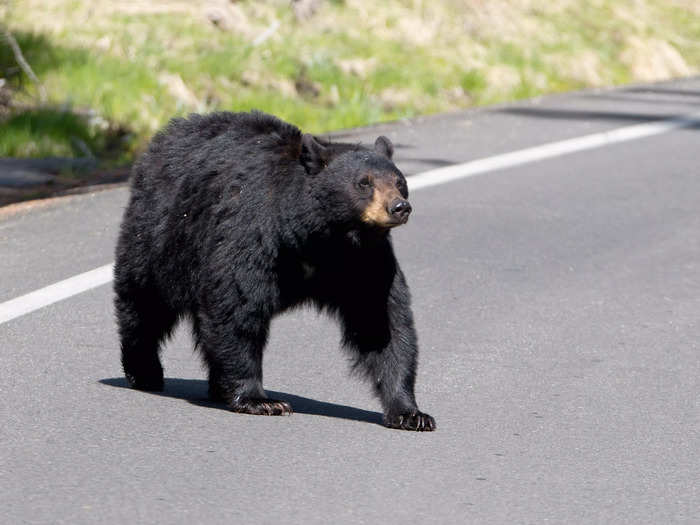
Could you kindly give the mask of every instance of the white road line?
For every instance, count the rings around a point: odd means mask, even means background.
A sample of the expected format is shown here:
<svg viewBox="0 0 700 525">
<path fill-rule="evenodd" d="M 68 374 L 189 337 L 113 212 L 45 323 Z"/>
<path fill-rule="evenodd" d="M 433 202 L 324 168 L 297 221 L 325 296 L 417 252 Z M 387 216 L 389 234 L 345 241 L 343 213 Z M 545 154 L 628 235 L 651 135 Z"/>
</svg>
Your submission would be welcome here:
<svg viewBox="0 0 700 525">
<path fill-rule="evenodd" d="M 53 284 L 5 302 L 0 303 L 0 324 L 34 311 L 54 303 L 97 287 L 110 282 L 113 276 L 113 262 L 106 265 L 72 277 Z"/>
<path fill-rule="evenodd" d="M 408 186 L 412 191 L 503 169 L 573 153 L 649 137 L 700 124 L 700 111 L 666 120 L 644 123 L 555 142 L 489 157 L 465 163 L 427 171 L 408 178 Z M 62 300 L 108 283 L 112 280 L 113 262 L 0 304 L 0 325 L 11 320 Z"/>
<path fill-rule="evenodd" d="M 634 125 L 613 130 L 550 143 L 481 159 L 461 164 L 449 166 L 428 171 L 413 176 L 408 179 L 409 190 L 416 190 L 422 188 L 441 184 L 498 170 L 573 153 L 658 135 L 682 128 L 700 124 L 700 111 L 690 114 L 671 119 Z"/>
</svg>

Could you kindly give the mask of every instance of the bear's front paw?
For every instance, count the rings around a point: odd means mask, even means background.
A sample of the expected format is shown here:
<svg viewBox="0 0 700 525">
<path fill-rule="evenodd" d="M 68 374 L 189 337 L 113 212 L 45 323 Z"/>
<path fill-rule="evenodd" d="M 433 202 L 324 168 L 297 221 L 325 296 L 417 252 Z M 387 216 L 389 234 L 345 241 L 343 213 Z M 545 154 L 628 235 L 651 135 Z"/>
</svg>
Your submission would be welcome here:
<svg viewBox="0 0 700 525">
<path fill-rule="evenodd" d="M 251 414 L 256 415 L 292 415 L 292 410 L 291 406 L 288 402 L 265 398 L 236 397 L 232 402 L 228 403 L 229 408 L 234 412 Z"/>
<path fill-rule="evenodd" d="M 164 390 L 164 381 L 162 371 L 160 373 L 146 374 L 142 374 L 138 377 L 128 372 L 125 375 L 130 386 L 135 389 L 140 390 L 154 392 L 160 392 Z"/>
<path fill-rule="evenodd" d="M 390 428 L 394 428 L 406 430 L 419 431 L 434 431 L 436 428 L 436 424 L 434 418 L 429 415 L 416 410 L 412 410 L 404 413 L 389 414 L 384 416 L 384 425 Z"/>
</svg>

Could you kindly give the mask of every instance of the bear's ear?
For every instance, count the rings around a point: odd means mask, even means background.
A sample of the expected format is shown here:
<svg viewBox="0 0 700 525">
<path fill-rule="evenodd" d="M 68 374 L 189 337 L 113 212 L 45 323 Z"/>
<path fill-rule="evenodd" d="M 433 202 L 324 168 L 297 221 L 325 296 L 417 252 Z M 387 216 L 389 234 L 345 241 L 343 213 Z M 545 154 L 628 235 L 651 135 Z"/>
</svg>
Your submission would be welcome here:
<svg viewBox="0 0 700 525">
<path fill-rule="evenodd" d="M 310 134 L 303 134 L 301 141 L 300 164 L 301 162 L 308 174 L 315 175 L 324 169 L 328 162 L 328 149 L 321 144 Z"/>
<path fill-rule="evenodd" d="M 385 136 L 381 136 L 376 139 L 374 146 L 375 151 L 391 160 L 393 155 L 394 149 L 393 145 L 389 139 Z"/>
</svg>

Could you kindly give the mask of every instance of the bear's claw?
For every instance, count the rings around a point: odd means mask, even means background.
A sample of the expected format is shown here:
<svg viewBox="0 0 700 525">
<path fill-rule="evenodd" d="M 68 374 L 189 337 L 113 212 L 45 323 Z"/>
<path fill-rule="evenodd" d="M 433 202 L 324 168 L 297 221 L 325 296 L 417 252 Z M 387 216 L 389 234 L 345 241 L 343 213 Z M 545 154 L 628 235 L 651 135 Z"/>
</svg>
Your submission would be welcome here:
<svg viewBox="0 0 700 525">
<path fill-rule="evenodd" d="M 429 415 L 416 410 L 410 412 L 395 414 L 389 414 L 384 417 L 384 425 L 391 428 L 416 431 L 434 431 L 436 428 L 436 424 L 434 418 Z"/>
<path fill-rule="evenodd" d="M 293 413 L 291 405 L 287 402 L 278 400 L 263 398 L 238 398 L 229 404 L 229 409 L 235 412 L 257 415 L 290 415 Z"/>
</svg>

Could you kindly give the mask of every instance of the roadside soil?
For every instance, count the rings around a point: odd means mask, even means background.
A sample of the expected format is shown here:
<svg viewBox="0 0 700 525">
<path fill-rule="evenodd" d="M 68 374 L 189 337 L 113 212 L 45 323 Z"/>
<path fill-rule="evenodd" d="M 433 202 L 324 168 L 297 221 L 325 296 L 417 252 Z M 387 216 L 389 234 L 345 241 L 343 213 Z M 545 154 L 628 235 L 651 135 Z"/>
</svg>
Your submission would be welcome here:
<svg viewBox="0 0 700 525">
<path fill-rule="evenodd" d="M 77 176 L 67 176 L 59 174 L 48 174 L 42 171 L 43 182 L 20 183 L 4 184 L 0 181 L 0 207 L 31 200 L 42 199 L 92 191 L 97 189 L 110 187 L 119 183 L 125 183 L 128 179 L 131 166 L 122 166 L 117 168 L 99 169 Z"/>
</svg>

